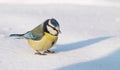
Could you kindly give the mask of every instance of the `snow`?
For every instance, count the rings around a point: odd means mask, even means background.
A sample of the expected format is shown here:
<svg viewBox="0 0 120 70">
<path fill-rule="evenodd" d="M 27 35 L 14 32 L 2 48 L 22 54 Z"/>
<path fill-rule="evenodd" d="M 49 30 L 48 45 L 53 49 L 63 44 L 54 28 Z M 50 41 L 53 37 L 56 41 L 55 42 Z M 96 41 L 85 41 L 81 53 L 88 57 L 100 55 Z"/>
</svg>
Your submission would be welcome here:
<svg viewBox="0 0 120 70">
<path fill-rule="evenodd" d="M 120 6 L 119 2 L 120 4 L 120 0 L 0 0 L 0 3 L 7 4 L 73 4 L 86 5 L 91 5 L 104 6 L 116 6 L 114 7 Z"/>
<path fill-rule="evenodd" d="M 119 66 L 120 64 L 120 16 L 119 11 L 120 13 L 120 8 L 118 5 L 117 7 L 113 6 L 101 6 L 93 5 L 95 6 L 68 4 L 49 4 L 41 5 L 37 4 L 37 5 L 7 4 L 0 4 L 0 70 L 82 70 L 119 70 L 120 68 Z M 26 40 L 24 39 L 17 39 L 9 38 L 10 33 L 24 33 L 32 29 L 38 25 L 43 22 L 49 18 L 56 18 L 60 24 L 62 33 L 59 35 L 59 39 L 57 43 L 57 44 L 51 49 L 56 51 L 56 54 L 49 54 L 45 56 L 35 55 L 34 54 L 35 51 L 31 48 L 29 46 Z"/>
</svg>

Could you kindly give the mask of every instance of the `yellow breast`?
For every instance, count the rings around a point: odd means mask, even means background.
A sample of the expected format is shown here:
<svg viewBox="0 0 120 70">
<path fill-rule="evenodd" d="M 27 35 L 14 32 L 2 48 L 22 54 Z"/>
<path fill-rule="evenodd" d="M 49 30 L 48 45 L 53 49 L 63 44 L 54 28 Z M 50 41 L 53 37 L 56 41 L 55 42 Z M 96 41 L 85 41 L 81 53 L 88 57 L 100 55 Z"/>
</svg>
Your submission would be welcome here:
<svg viewBox="0 0 120 70">
<path fill-rule="evenodd" d="M 41 51 L 46 50 L 51 48 L 54 42 L 55 43 L 57 41 L 58 37 L 56 36 L 54 36 L 45 32 L 45 34 L 42 39 L 35 41 L 37 40 L 28 39 L 28 42 L 33 49 L 36 50 L 40 50 Z"/>
</svg>

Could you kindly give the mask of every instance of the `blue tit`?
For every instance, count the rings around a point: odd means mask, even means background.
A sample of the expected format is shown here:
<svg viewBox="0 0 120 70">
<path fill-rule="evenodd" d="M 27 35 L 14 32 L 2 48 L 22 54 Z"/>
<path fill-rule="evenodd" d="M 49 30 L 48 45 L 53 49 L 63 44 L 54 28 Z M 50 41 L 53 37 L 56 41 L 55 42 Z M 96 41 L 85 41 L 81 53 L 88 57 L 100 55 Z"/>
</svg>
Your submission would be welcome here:
<svg viewBox="0 0 120 70">
<path fill-rule="evenodd" d="M 39 25 L 30 31 L 27 32 L 23 34 L 11 34 L 10 37 L 20 38 L 18 39 L 23 38 L 25 38 L 28 42 L 31 47 L 35 50 L 36 50 L 36 53 L 35 54 L 45 55 L 47 53 L 54 53 L 54 51 L 51 51 L 50 48 L 55 44 L 58 39 L 58 35 L 61 31 L 60 30 L 59 22 L 58 24 L 57 20 L 52 18 L 53 19 L 48 19 L 43 23 Z"/>
</svg>

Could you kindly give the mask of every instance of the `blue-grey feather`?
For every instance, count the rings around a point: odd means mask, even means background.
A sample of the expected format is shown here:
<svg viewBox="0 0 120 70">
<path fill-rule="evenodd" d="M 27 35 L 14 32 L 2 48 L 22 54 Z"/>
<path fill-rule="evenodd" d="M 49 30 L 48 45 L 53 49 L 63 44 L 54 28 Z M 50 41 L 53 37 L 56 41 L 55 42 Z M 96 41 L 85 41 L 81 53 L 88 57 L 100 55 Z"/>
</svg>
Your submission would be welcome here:
<svg viewBox="0 0 120 70">
<path fill-rule="evenodd" d="M 59 28 L 59 24 L 55 19 L 51 19 L 51 24 L 53 24 L 56 28 L 58 26 Z"/>
<path fill-rule="evenodd" d="M 41 36 L 36 36 L 30 31 L 24 34 L 24 36 L 25 38 L 35 40 L 39 40 L 43 37 Z"/>
</svg>

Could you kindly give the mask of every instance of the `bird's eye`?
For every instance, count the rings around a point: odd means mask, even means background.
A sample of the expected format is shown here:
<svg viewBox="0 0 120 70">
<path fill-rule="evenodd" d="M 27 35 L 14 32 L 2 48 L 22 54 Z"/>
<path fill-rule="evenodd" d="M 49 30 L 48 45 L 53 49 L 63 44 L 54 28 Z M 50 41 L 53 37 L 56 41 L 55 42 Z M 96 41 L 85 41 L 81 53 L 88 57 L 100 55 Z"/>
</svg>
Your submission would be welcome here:
<svg viewBox="0 0 120 70">
<path fill-rule="evenodd" d="M 55 30 L 58 30 L 56 28 L 51 26 L 51 25 L 48 24 L 48 26 Z"/>
</svg>

